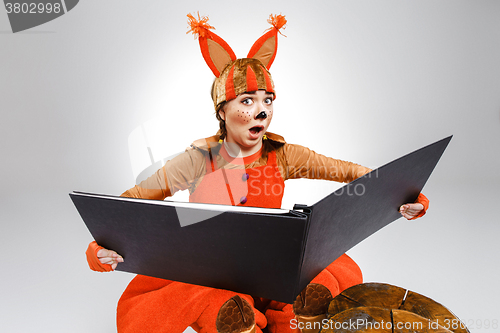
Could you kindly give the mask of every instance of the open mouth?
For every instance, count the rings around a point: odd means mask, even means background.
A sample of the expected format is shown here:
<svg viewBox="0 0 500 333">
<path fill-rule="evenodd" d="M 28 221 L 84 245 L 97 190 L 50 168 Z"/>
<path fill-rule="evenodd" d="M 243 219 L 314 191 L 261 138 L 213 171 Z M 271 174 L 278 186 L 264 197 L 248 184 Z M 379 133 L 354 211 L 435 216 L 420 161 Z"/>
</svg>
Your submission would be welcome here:
<svg viewBox="0 0 500 333">
<path fill-rule="evenodd" d="M 255 126 L 249 129 L 249 130 L 253 135 L 257 135 L 258 134 L 262 131 L 263 131 L 264 127 L 262 126 Z"/>
</svg>

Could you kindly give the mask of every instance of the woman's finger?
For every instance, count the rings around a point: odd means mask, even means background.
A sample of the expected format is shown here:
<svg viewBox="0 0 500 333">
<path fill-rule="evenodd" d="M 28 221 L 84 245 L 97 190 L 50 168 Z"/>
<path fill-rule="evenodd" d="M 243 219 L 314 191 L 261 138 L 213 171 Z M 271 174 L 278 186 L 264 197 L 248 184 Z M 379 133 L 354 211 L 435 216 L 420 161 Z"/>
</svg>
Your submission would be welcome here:
<svg viewBox="0 0 500 333">
<path fill-rule="evenodd" d="M 107 257 L 102 257 L 104 258 L 99 258 L 99 261 L 103 264 L 109 264 L 111 265 L 116 262 L 113 258 Z"/>
<path fill-rule="evenodd" d="M 97 253 L 98 258 L 111 257 L 114 251 L 113 251 L 106 249 L 102 248 L 104 249 L 100 249 Z"/>
<path fill-rule="evenodd" d="M 420 213 L 423 208 L 423 205 L 419 203 L 413 203 L 411 204 L 406 204 L 401 206 L 400 208 L 400 212 L 405 218 L 410 219 L 414 218 L 416 216 Z"/>
<path fill-rule="evenodd" d="M 108 257 L 111 258 L 123 258 L 114 251 L 106 249 L 100 249 L 97 253 L 97 257 L 100 258 L 104 258 Z"/>
<path fill-rule="evenodd" d="M 98 258 L 101 263 L 104 264 L 109 264 L 111 265 L 120 263 L 124 261 L 122 257 L 115 258 L 109 257 L 101 257 L 103 258 Z"/>
</svg>

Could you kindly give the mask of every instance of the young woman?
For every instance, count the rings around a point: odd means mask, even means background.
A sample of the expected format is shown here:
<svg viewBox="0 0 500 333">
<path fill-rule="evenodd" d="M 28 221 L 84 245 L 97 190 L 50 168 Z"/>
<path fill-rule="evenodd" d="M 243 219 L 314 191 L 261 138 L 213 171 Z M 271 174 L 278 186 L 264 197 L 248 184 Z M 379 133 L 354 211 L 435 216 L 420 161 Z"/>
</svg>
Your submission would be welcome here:
<svg viewBox="0 0 500 333">
<path fill-rule="evenodd" d="M 212 97 L 221 129 L 215 136 L 196 141 L 184 153 L 169 161 L 151 177 L 121 195 L 129 197 L 163 200 L 177 191 L 189 189 L 191 202 L 197 202 L 275 208 L 280 208 L 286 179 L 307 178 L 349 182 L 367 173 L 370 169 L 353 163 L 326 157 L 299 145 L 286 143 L 282 137 L 267 131 L 273 116 L 274 85 L 269 70 L 276 54 L 278 30 L 287 22 L 283 16 L 271 16 L 270 23 L 274 26 L 254 44 L 246 58 L 237 59 L 230 47 L 218 36 L 211 32 L 206 17 L 198 20 L 189 15 L 192 31 L 198 35 L 203 56 L 216 77 L 212 89 Z M 265 327 L 269 333 L 293 332 L 291 323 L 294 318 L 301 322 L 318 321 L 324 318 L 330 300 L 344 289 L 363 282 L 361 272 L 354 261 L 344 254 L 319 274 L 298 297 L 294 305 L 232 292 L 138 275 L 132 280 L 119 301 L 117 313 L 118 332 L 155 332 L 181 333 L 189 326 L 201 333 L 261 332 Z M 112 250 L 104 249 L 93 242 L 86 253 L 92 270 L 113 271 L 124 258 Z M 424 215 L 428 200 L 421 194 L 417 202 L 401 206 L 401 214 L 409 220 Z"/>
</svg>

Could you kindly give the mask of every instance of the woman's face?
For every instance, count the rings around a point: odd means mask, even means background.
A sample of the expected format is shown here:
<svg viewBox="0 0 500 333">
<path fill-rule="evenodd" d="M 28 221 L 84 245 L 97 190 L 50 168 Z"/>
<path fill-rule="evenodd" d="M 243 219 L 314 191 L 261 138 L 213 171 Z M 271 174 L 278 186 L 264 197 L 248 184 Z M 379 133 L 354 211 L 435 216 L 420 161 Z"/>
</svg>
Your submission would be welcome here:
<svg viewBox="0 0 500 333">
<path fill-rule="evenodd" d="M 272 119 L 273 111 L 273 94 L 267 92 L 263 90 L 259 90 L 254 92 L 240 94 L 234 99 L 226 103 L 219 113 L 221 117 L 225 122 L 227 134 L 225 141 L 229 143 L 233 143 L 237 145 L 245 157 L 258 151 L 262 145 L 262 137 L 266 131 Z"/>
</svg>

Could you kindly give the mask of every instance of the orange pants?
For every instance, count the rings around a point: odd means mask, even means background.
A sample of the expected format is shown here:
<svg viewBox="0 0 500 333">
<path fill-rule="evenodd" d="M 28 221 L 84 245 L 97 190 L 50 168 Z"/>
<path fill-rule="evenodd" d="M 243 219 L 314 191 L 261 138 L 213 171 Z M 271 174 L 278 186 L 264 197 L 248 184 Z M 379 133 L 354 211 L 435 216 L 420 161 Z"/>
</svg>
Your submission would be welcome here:
<svg viewBox="0 0 500 333">
<path fill-rule="evenodd" d="M 149 332 L 154 333 L 181 333 L 189 326 L 200 333 L 217 333 L 215 326 L 216 317 L 221 306 L 229 299 L 237 294 L 246 299 L 254 308 L 257 329 L 257 333 L 262 333 L 262 329 L 266 326 L 269 333 L 292 333 L 291 321 L 294 317 L 291 304 L 258 298 L 230 291 L 171 281 L 138 275 L 131 282 L 119 300 L 117 312 L 117 325 L 119 333 Z M 334 297 L 345 289 L 362 282 L 361 270 L 351 258 L 344 254 L 330 265 L 313 279 L 312 283 L 318 283 L 327 287 Z"/>
</svg>

